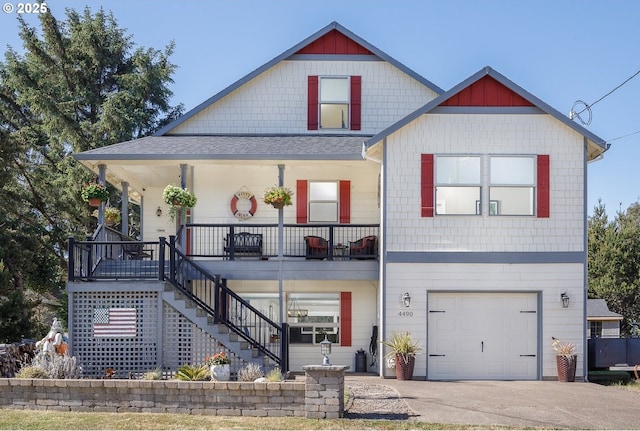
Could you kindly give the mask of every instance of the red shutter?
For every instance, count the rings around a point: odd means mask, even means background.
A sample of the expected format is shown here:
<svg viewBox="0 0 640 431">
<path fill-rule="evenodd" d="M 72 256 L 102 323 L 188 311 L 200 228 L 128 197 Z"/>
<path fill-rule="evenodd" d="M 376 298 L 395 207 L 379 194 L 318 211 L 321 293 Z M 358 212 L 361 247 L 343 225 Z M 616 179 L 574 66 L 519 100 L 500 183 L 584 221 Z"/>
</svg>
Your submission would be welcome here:
<svg viewBox="0 0 640 431">
<path fill-rule="evenodd" d="M 537 160 L 537 218 L 548 218 L 550 215 L 550 164 L 549 155 L 538 155 Z"/>
<path fill-rule="evenodd" d="M 350 224 L 350 180 L 342 180 L 339 184 L 339 223 Z"/>
<path fill-rule="evenodd" d="M 340 292 L 340 346 L 352 346 L 352 297 L 351 292 Z"/>
<path fill-rule="evenodd" d="M 361 130 L 361 76 L 351 76 L 351 119 L 350 130 Z"/>
<path fill-rule="evenodd" d="M 296 194 L 296 222 L 300 224 L 306 224 L 308 219 L 308 211 L 307 207 L 308 199 L 308 185 L 307 180 L 297 180 L 296 191 L 295 196 Z"/>
<path fill-rule="evenodd" d="M 421 217 L 434 217 L 434 154 L 421 154 L 421 161 Z"/>
<path fill-rule="evenodd" d="M 318 107 L 319 87 L 318 76 L 308 76 L 308 130 L 318 130 Z"/>
</svg>

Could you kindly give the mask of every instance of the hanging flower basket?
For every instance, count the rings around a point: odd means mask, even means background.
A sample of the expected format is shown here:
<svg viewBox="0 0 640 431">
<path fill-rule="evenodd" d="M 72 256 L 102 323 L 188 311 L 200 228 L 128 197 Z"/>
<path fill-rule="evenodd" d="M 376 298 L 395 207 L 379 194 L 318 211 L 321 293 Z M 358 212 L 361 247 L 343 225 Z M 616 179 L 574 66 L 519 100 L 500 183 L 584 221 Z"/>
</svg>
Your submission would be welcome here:
<svg viewBox="0 0 640 431">
<path fill-rule="evenodd" d="M 170 206 L 169 214 L 171 219 L 174 220 L 177 213 L 177 209 L 184 207 L 187 208 L 191 208 L 195 206 L 197 202 L 197 199 L 194 194 L 187 189 L 184 189 L 178 186 L 172 185 L 167 185 L 163 192 L 163 201 Z"/>
<path fill-rule="evenodd" d="M 293 193 L 290 188 L 285 187 L 277 186 L 273 186 L 268 188 L 264 190 L 263 201 L 267 204 L 271 204 L 274 208 L 279 209 L 285 206 L 292 205 L 292 200 Z"/>
<path fill-rule="evenodd" d="M 96 207 L 100 206 L 101 202 L 107 201 L 109 197 L 109 193 L 105 185 L 94 182 L 84 184 L 81 192 L 81 196 L 84 201 L 89 203 L 91 206 Z"/>
</svg>

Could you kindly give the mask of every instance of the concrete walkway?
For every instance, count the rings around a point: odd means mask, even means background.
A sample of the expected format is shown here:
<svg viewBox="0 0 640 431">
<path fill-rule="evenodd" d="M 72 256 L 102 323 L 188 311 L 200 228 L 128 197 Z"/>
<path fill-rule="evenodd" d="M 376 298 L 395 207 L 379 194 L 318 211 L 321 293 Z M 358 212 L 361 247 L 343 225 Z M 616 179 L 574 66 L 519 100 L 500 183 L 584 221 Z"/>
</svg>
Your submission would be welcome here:
<svg viewBox="0 0 640 431">
<path fill-rule="evenodd" d="M 398 381 L 394 379 L 383 379 L 378 376 L 346 375 L 346 381 L 357 381 L 388 386 L 395 389 L 416 414 L 410 419 L 422 422 L 475 425 L 502 425 L 515 428 L 530 427 L 566 429 L 640 429 L 640 391 L 581 382 L 567 383 L 552 381 L 456 381 L 448 382 L 426 381 Z"/>
</svg>

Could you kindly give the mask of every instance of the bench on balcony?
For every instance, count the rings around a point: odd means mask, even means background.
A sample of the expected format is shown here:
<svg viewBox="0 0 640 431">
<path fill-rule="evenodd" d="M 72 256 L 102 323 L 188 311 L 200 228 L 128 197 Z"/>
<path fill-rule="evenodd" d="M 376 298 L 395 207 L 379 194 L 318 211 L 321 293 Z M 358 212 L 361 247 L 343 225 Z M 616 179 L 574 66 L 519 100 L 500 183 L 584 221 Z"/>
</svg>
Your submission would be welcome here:
<svg viewBox="0 0 640 431">
<path fill-rule="evenodd" d="M 224 251 L 227 259 L 232 259 L 236 256 L 256 256 L 261 258 L 262 256 L 263 235 L 246 232 L 232 234 L 228 234 L 224 240 L 225 242 Z"/>
</svg>

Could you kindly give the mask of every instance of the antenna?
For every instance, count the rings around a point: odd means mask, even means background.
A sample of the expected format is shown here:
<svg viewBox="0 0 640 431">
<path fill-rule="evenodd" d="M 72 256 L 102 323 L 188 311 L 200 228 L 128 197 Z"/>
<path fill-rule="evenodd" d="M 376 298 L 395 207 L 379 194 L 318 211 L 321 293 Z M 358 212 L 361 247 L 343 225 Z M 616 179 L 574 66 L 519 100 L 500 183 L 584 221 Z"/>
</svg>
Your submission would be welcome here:
<svg viewBox="0 0 640 431">
<path fill-rule="evenodd" d="M 589 126 L 592 120 L 592 114 L 591 107 L 585 102 L 581 100 L 577 100 L 573 105 L 569 113 L 569 117 L 572 121 L 576 118 L 581 122 L 583 126 Z M 588 114 L 588 119 L 586 120 L 581 117 L 581 114 L 585 112 L 585 110 Z M 576 112 L 578 108 L 582 109 L 578 112 Z"/>
</svg>

